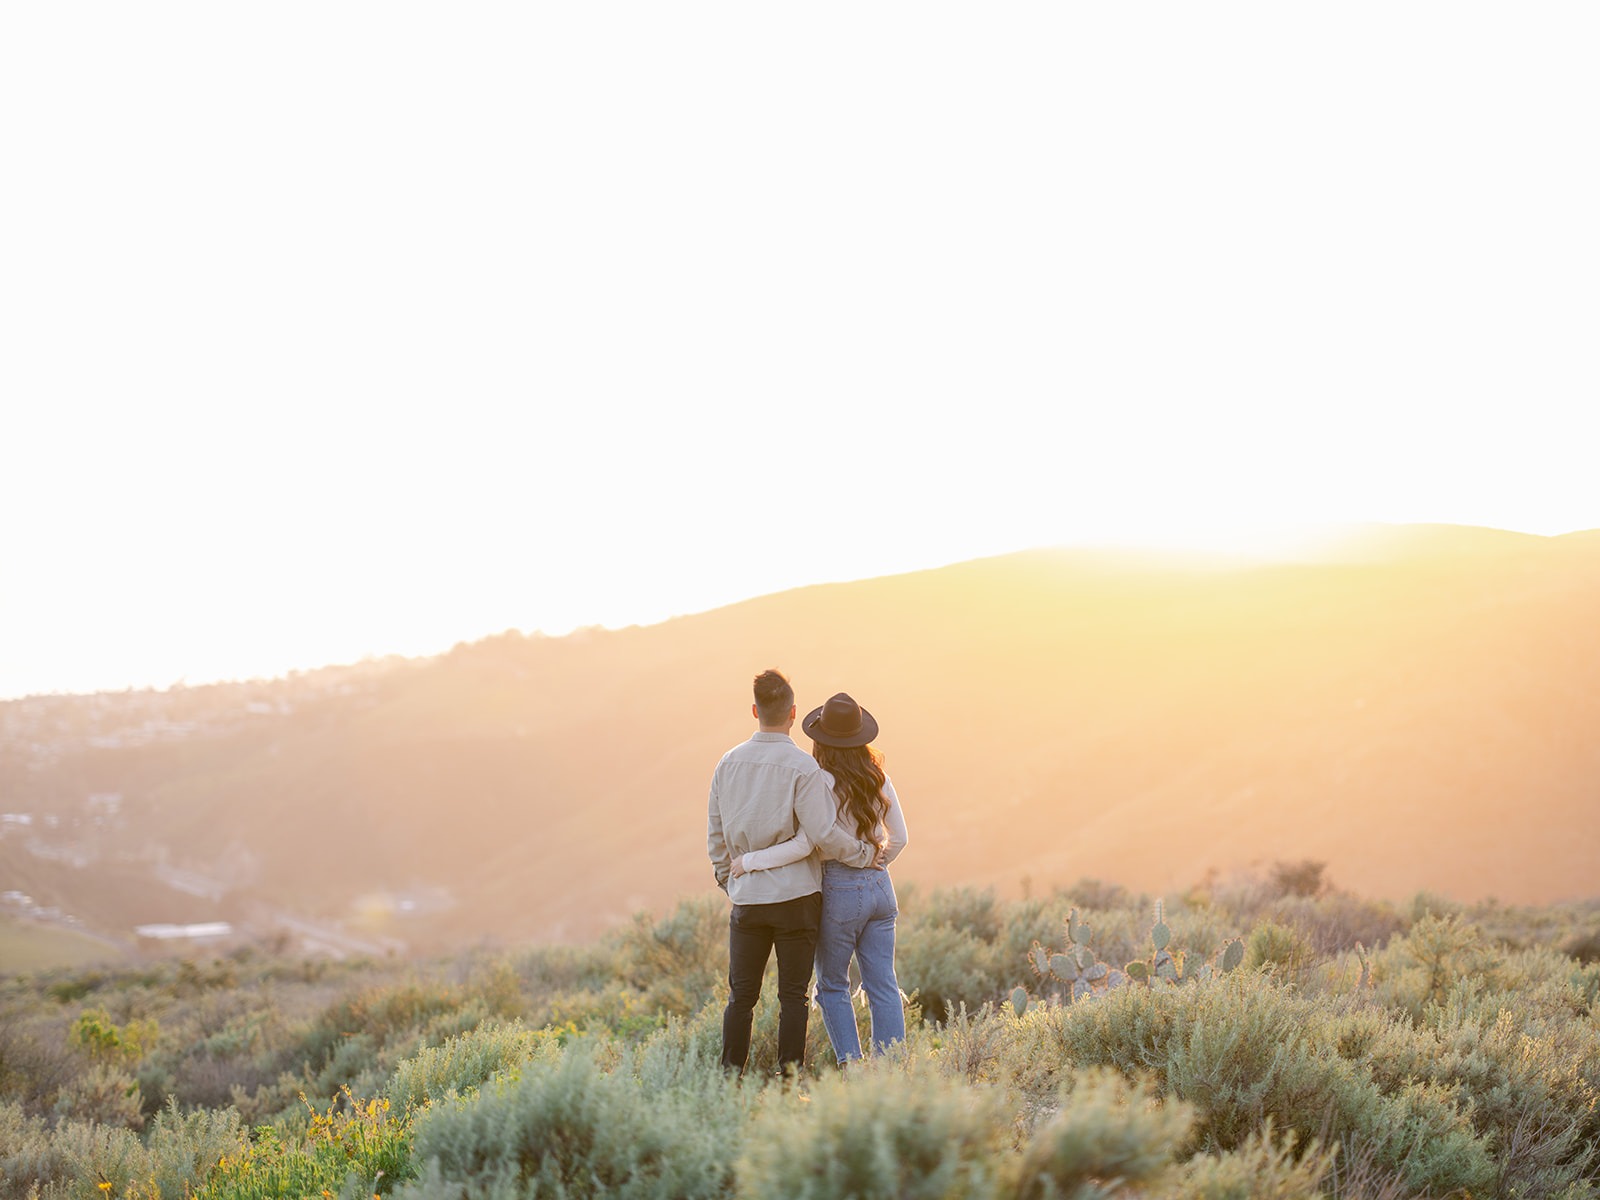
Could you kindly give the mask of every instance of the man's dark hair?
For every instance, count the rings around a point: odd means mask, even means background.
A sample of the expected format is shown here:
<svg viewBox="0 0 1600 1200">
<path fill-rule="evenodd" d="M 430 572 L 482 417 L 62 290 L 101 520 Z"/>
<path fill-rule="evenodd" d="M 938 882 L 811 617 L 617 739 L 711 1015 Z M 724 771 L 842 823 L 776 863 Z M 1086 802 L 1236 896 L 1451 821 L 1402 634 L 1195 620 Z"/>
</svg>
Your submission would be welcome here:
<svg viewBox="0 0 1600 1200">
<path fill-rule="evenodd" d="M 768 669 L 755 677 L 753 690 L 760 723 L 769 726 L 781 725 L 787 718 L 794 703 L 794 691 L 787 678 L 780 672 L 774 669 Z"/>
</svg>

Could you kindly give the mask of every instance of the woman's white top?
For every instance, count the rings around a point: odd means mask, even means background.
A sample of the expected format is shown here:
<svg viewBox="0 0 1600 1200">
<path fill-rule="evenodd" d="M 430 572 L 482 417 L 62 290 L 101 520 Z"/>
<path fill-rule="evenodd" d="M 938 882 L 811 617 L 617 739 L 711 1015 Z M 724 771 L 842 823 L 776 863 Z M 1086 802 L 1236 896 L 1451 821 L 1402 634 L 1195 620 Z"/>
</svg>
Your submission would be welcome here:
<svg viewBox="0 0 1600 1200">
<path fill-rule="evenodd" d="M 770 869 L 801 860 L 813 852 L 813 844 L 803 830 L 798 830 L 794 837 L 760 850 L 747 852 L 743 857 L 743 866 L 746 871 Z M 880 793 L 888 803 L 888 810 L 883 819 L 873 831 L 874 838 L 887 837 L 886 864 L 893 861 L 908 843 L 908 834 L 902 810 L 892 783 L 887 778 Z M 829 790 L 833 790 L 834 780 L 831 774 L 824 771 Z M 851 836 L 857 836 L 852 823 L 850 831 Z"/>
</svg>

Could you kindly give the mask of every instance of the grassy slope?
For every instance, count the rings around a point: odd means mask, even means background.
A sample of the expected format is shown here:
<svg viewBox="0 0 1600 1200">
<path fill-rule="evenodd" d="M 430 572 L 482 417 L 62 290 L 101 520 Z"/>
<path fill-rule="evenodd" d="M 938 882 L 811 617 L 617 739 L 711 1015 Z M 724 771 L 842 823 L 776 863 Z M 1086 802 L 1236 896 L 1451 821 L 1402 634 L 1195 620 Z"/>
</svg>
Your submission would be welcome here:
<svg viewBox="0 0 1600 1200">
<path fill-rule="evenodd" d="M 0 963 L 5 973 L 38 971 L 87 965 L 119 959 L 124 955 L 120 949 L 99 939 L 66 929 L 0 915 Z"/>
<path fill-rule="evenodd" d="M 62 795 L 121 789 L 129 800 L 130 838 L 159 837 L 182 863 L 222 864 L 280 904 L 336 912 L 362 894 L 437 882 L 455 895 L 454 909 L 389 931 L 450 946 L 487 937 L 576 940 L 710 886 L 703 841 L 705 783 L 718 754 L 749 732 L 746 680 L 763 665 L 791 670 L 804 708 L 843 688 L 880 716 L 883 748 L 912 825 L 913 845 L 895 871 L 907 883 L 1041 888 L 1090 875 L 1169 895 L 1206 875 L 1304 856 L 1328 860 L 1331 876 L 1364 893 L 1400 899 L 1425 889 L 1460 898 L 1539 903 L 1592 894 L 1600 844 L 1593 780 L 1600 777 L 1600 693 L 1600 542 L 1449 528 L 1391 531 L 1380 548 L 1317 563 L 1220 571 L 1209 564 L 1047 550 L 884 579 L 808 588 L 654 626 L 556 639 L 495 638 L 380 679 L 355 697 L 330 696 L 210 741 L 73 758 L 39 778 Z"/>
</svg>

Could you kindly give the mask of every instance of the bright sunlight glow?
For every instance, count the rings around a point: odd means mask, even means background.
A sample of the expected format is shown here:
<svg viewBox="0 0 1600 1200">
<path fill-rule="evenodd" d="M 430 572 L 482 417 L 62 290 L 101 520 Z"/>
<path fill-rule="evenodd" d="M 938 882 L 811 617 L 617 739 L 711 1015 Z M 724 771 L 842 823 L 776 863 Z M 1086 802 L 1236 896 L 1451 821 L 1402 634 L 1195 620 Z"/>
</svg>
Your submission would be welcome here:
<svg viewBox="0 0 1600 1200">
<path fill-rule="evenodd" d="M 6 515 L 0 606 L 0 696 L 249 677 L 391 653 L 424 654 L 494 633 L 650 622 L 808 583 L 881 575 L 1043 545 L 1111 542 L 1258 553 L 1295 526 L 1366 521 L 1479 524 L 1551 535 L 1600 525 L 1591 449 L 1599 441 L 1600 158 L 1583 152 L 1600 99 L 1594 6 L 1274 5 L 1211 8 L 663 5 L 430 7 L 291 2 L 259 9 L 198 3 L 11 5 L 0 15 L 1 219 L 10 233 L 0 283 L 0 503 Z"/>
</svg>

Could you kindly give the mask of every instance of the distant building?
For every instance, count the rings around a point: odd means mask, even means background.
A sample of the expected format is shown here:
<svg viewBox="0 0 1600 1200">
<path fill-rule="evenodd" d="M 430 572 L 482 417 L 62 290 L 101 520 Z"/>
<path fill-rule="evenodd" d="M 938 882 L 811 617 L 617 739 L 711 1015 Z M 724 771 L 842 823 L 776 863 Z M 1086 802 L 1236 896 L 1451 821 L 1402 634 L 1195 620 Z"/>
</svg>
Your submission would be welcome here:
<svg viewBox="0 0 1600 1200">
<path fill-rule="evenodd" d="M 213 945 L 231 936 L 233 932 L 232 925 L 226 921 L 189 924 L 149 924 L 137 926 L 133 929 L 140 949 L 158 949 L 169 950 Z"/>
</svg>

